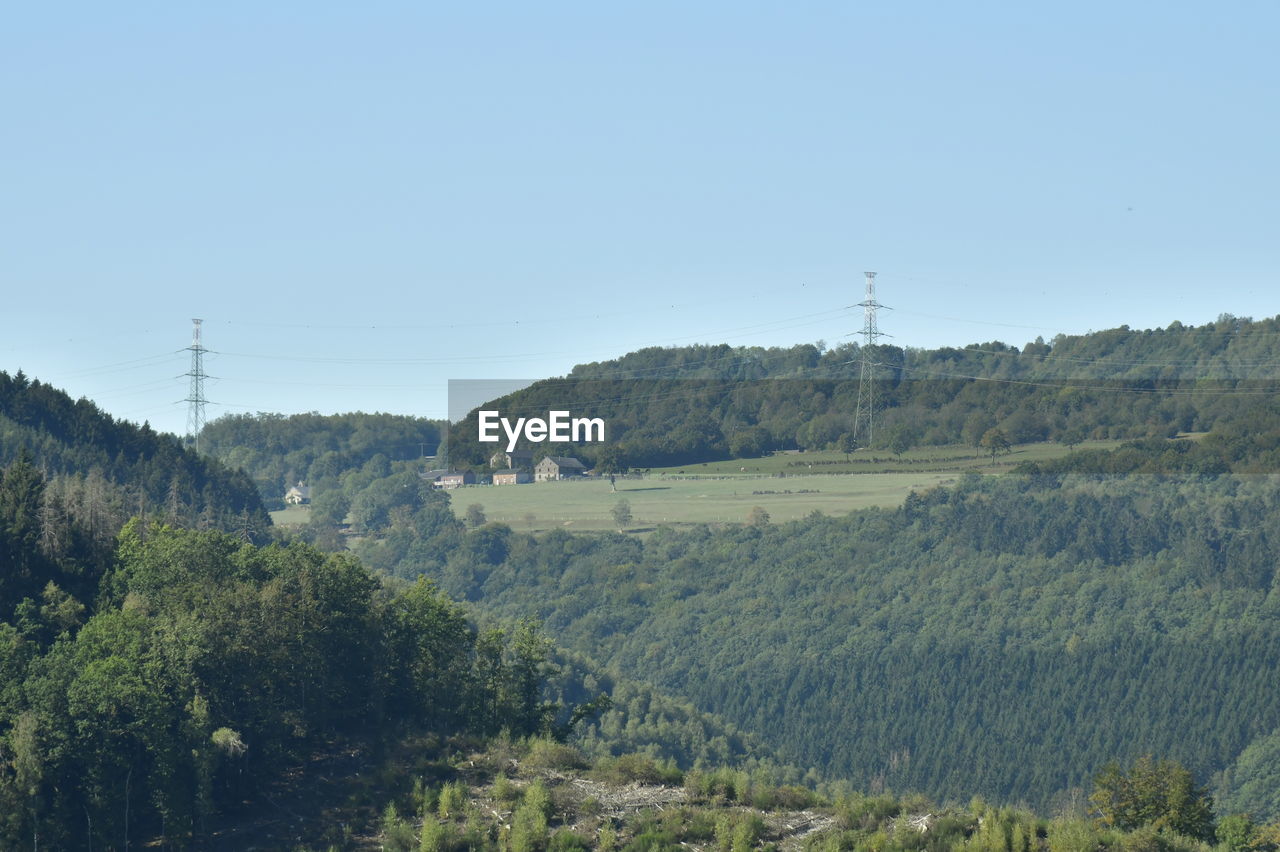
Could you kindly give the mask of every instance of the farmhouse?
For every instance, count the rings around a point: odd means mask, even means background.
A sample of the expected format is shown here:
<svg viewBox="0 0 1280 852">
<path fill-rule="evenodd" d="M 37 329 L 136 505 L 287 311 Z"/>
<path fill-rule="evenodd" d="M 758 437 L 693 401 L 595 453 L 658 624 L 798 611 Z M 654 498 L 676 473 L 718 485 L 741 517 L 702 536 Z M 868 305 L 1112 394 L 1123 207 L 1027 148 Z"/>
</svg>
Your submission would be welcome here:
<svg viewBox="0 0 1280 852">
<path fill-rule="evenodd" d="M 423 479 L 440 488 L 451 488 L 466 484 L 476 484 L 475 473 L 468 471 L 459 472 L 446 469 L 434 469 L 419 474 Z"/>
<path fill-rule="evenodd" d="M 586 467 L 576 458 L 548 456 L 541 460 L 535 467 L 535 481 L 539 482 L 560 480 L 583 475 Z"/>
<path fill-rule="evenodd" d="M 474 473 L 470 471 L 463 471 L 461 472 L 452 472 L 444 474 L 436 481 L 437 487 L 444 488 L 452 488 L 476 483 L 476 478 Z"/>
<path fill-rule="evenodd" d="M 496 471 L 492 477 L 492 485 L 510 485 L 528 483 L 532 481 L 532 478 L 528 472 L 520 470 L 507 469 Z"/>
<path fill-rule="evenodd" d="M 489 460 L 489 466 L 500 472 L 505 472 L 500 469 L 528 471 L 533 465 L 533 452 L 526 450 L 516 450 L 505 452 L 501 451 L 494 453 Z"/>
<path fill-rule="evenodd" d="M 308 504 L 311 502 L 311 487 L 304 485 L 300 480 L 296 485 L 290 488 L 284 497 L 285 503 L 293 506 Z"/>
</svg>

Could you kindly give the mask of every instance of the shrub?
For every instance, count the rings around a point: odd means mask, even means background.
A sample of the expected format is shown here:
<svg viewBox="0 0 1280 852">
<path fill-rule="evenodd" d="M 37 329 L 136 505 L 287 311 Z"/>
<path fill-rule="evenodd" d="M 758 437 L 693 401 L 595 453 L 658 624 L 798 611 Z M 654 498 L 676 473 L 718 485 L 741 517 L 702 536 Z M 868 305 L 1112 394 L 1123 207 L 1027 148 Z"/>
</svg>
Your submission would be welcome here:
<svg viewBox="0 0 1280 852">
<path fill-rule="evenodd" d="M 459 818 L 464 812 L 468 801 L 467 791 L 463 783 L 459 781 L 455 781 L 443 786 L 439 795 L 437 811 L 439 818 L 445 820 Z"/>
<path fill-rule="evenodd" d="M 685 776 L 672 762 L 660 765 L 647 755 L 632 753 L 599 760 L 593 772 L 594 777 L 604 782 L 619 785 L 635 782 L 650 784 L 680 784 Z"/>
<path fill-rule="evenodd" d="M 525 801 L 514 813 L 510 834 L 510 849 L 514 852 L 539 852 L 547 848 L 548 832 L 548 822 L 546 810 L 549 809 L 549 800 L 544 787 L 540 795 L 534 788 L 542 786 L 536 781 L 526 792 Z"/>
<path fill-rule="evenodd" d="M 1100 847 L 1101 833 L 1089 820 L 1077 818 L 1057 821 L 1053 823 L 1048 834 L 1047 843 L 1049 852 L 1092 852 Z"/>
<path fill-rule="evenodd" d="M 449 847 L 449 835 L 447 827 L 429 815 L 424 819 L 419 838 L 419 852 L 445 852 Z"/>
<path fill-rule="evenodd" d="M 530 740 L 528 752 L 524 760 L 527 765 L 533 768 L 566 771 L 587 768 L 589 764 L 578 750 L 570 746 L 545 738 Z"/>
<path fill-rule="evenodd" d="M 389 852 L 413 852 L 417 845 L 412 826 L 406 821 L 400 817 L 394 804 L 389 804 L 384 812 L 381 825 L 383 842 L 383 848 Z"/>
<path fill-rule="evenodd" d="M 518 801 L 521 797 L 521 790 L 507 778 L 505 774 L 499 773 L 493 783 L 491 793 L 495 800 L 501 802 L 510 803 Z"/>
<path fill-rule="evenodd" d="M 580 835 L 567 829 L 561 829 L 553 834 L 548 845 L 548 852 L 588 852 L 591 848 L 589 841 Z"/>
</svg>

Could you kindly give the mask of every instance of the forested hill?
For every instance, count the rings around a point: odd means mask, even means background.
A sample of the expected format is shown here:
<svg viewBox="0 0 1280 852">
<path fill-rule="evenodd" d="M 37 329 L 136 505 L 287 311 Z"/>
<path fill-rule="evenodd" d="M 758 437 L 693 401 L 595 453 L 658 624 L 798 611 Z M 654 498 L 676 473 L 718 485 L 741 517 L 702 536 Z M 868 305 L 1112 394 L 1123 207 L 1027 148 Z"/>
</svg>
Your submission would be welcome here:
<svg viewBox="0 0 1280 852">
<path fill-rule="evenodd" d="M 1126 326 L 1079 335 L 1059 335 L 1046 342 L 1041 337 L 1020 347 L 999 341 L 933 349 L 875 346 L 875 360 L 888 367 L 925 375 L 938 374 L 954 378 L 1182 380 L 1189 378 L 1231 380 L 1274 378 L 1280 365 L 1280 317 L 1259 320 L 1222 315 L 1214 322 L 1199 326 L 1175 322 L 1163 329 L 1134 330 Z M 646 348 L 614 359 L 575 366 L 567 378 L 597 379 L 691 378 L 737 381 L 798 376 L 813 378 L 858 378 L 860 345 L 850 343 L 828 349 L 822 344 L 801 344 L 787 348 L 731 347 L 725 344 Z"/>
<path fill-rule="evenodd" d="M 835 449 L 850 439 L 861 361 L 872 362 L 877 383 L 878 446 L 977 443 L 988 430 L 998 427 L 1014 444 L 1046 440 L 1077 441 L 1086 438 L 1138 438 L 1208 430 L 1273 392 L 1280 369 L 1280 319 L 1252 320 L 1223 316 L 1211 324 L 1139 331 L 1125 327 L 1014 346 L 995 341 L 959 348 L 921 349 L 877 346 L 865 351 L 855 342 L 830 349 L 809 343 L 787 348 L 704 346 L 644 349 L 614 360 L 580 365 L 565 378 L 549 379 L 486 405 L 510 416 L 543 416 L 552 408 L 606 419 L 610 432 L 607 447 L 537 444 L 538 452 L 582 455 L 594 462 L 643 467 L 755 455 L 779 449 Z M 450 434 L 450 456 L 457 462 L 483 464 L 491 447 L 478 445 L 474 413 Z"/>
<path fill-rule="evenodd" d="M 1203 777 L 1222 771 L 1223 793 L 1238 809 L 1280 816 L 1280 787 L 1268 773 L 1280 726 L 1280 594 L 1275 570 L 1280 552 L 1280 487 L 1272 477 L 1171 478 L 1142 476 L 977 478 L 911 498 L 899 511 L 866 510 L 841 518 L 816 517 L 788 524 L 677 531 L 660 529 L 647 539 L 549 534 L 539 539 L 507 532 L 500 564 L 484 564 L 457 553 L 438 575 L 447 589 L 505 617 L 537 615 L 556 639 L 760 734 L 789 760 L 868 787 L 920 790 L 943 798 L 981 795 L 1042 803 L 1086 781 L 1108 761 L 1152 753 L 1176 758 Z"/>
<path fill-rule="evenodd" d="M 260 534 L 270 522 L 253 482 L 242 472 L 184 447 L 177 437 L 124 421 L 117 421 L 86 399 L 73 400 L 64 392 L 19 373 L 12 376 L 0 370 L 0 468 L 24 455 L 50 484 L 48 511 L 92 513 L 94 529 L 110 528 L 110 536 L 131 514 L 149 514 L 180 524 Z"/>
<path fill-rule="evenodd" d="M 181 529 L 163 514 L 121 522 L 124 511 L 102 476 L 46 475 L 22 456 L 0 470 L 0 848 L 102 849 L 138 846 L 243 848 L 225 832 L 242 830 L 260 848 L 297 848 L 297 834 L 340 838 L 351 821 L 368 821 L 361 767 L 386 787 L 388 774 L 405 771 L 391 756 L 416 744 L 438 761 L 503 730 L 505 737 L 579 735 L 577 743 L 597 757 L 641 750 L 670 766 L 731 765 L 797 781 L 800 771 L 779 766 L 757 739 L 650 688 L 604 672 L 581 655 L 562 654 L 549 666 L 553 649 L 530 622 L 474 628 L 461 608 L 421 581 L 411 584 L 376 575 L 347 554 L 327 554 L 301 543 L 255 547 L 252 532 Z M 307 802 L 309 812 L 340 803 L 343 815 L 310 825 L 277 826 L 283 793 Z M 265 810 L 273 831 L 288 834 L 265 843 L 253 821 Z M 311 790 L 328 791 L 337 802 L 312 802 Z M 329 778 L 335 765 L 353 774 Z M 369 755 L 354 765 L 342 756 Z"/>
<path fill-rule="evenodd" d="M 287 415 L 257 413 L 253 414 L 227 415 L 207 424 L 201 434 L 202 448 L 225 464 L 248 471 L 269 503 L 278 504 L 289 487 L 300 481 L 323 490 L 336 488 L 338 477 L 347 471 L 368 466 L 380 470 L 392 462 L 412 460 L 437 453 L 443 423 L 404 415 L 355 413 L 324 415 L 314 413 Z"/>
</svg>

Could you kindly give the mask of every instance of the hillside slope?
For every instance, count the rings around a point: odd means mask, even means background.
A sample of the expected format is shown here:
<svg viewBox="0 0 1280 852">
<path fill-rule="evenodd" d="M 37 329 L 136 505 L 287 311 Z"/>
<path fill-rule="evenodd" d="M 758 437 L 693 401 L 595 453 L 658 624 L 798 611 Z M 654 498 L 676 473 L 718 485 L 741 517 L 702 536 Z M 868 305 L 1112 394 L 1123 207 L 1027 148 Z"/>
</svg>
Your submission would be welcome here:
<svg viewBox="0 0 1280 852">
<path fill-rule="evenodd" d="M 117 527 L 131 514 L 146 513 L 189 525 L 243 531 L 259 537 L 270 523 L 256 488 L 244 473 L 184 447 L 178 438 L 124 421 L 116 421 L 87 399 L 72 400 L 66 393 L 18 373 L 12 376 L 0 371 L 0 467 L 24 455 L 48 478 L 76 480 L 80 485 L 61 484 L 88 497 L 97 514 L 112 518 L 106 525 Z"/>
<path fill-rule="evenodd" d="M 1280 727 L 1280 597 L 1275 568 L 1280 550 L 1280 486 L 1270 477 L 1168 478 L 1140 475 L 1128 477 L 971 477 L 958 486 L 912 497 L 899 511 L 872 510 L 781 525 L 657 532 L 649 538 L 506 535 L 506 560 L 484 566 L 456 556 L 438 573 L 446 588 L 506 617 L 537 615 L 556 639 L 758 733 L 788 760 L 866 785 L 920 790 L 940 797 L 979 794 L 1041 803 L 1084 782 L 1107 761 L 1150 752 L 1176 758 L 1203 775 L 1226 768 L 1255 740 Z"/>
</svg>

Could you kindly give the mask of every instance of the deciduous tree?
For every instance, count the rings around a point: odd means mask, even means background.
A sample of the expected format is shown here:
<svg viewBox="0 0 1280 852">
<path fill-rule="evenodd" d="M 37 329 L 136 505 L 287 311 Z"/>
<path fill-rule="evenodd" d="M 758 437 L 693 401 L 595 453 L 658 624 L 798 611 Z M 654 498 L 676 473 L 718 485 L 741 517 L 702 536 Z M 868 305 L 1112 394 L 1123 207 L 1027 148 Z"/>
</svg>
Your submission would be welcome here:
<svg viewBox="0 0 1280 852">
<path fill-rule="evenodd" d="M 611 510 L 611 514 L 614 520 L 620 527 L 624 527 L 630 524 L 633 519 L 632 510 L 629 501 L 624 498 L 617 501 Z"/>
<path fill-rule="evenodd" d="M 1197 785 L 1187 769 L 1173 760 L 1156 760 L 1149 755 L 1138 758 L 1127 771 L 1115 762 L 1108 763 L 1096 777 L 1090 800 L 1102 824 L 1130 831 L 1145 826 L 1170 829 L 1186 836 L 1210 842 L 1214 839 L 1213 802 L 1206 790 Z"/>
</svg>

